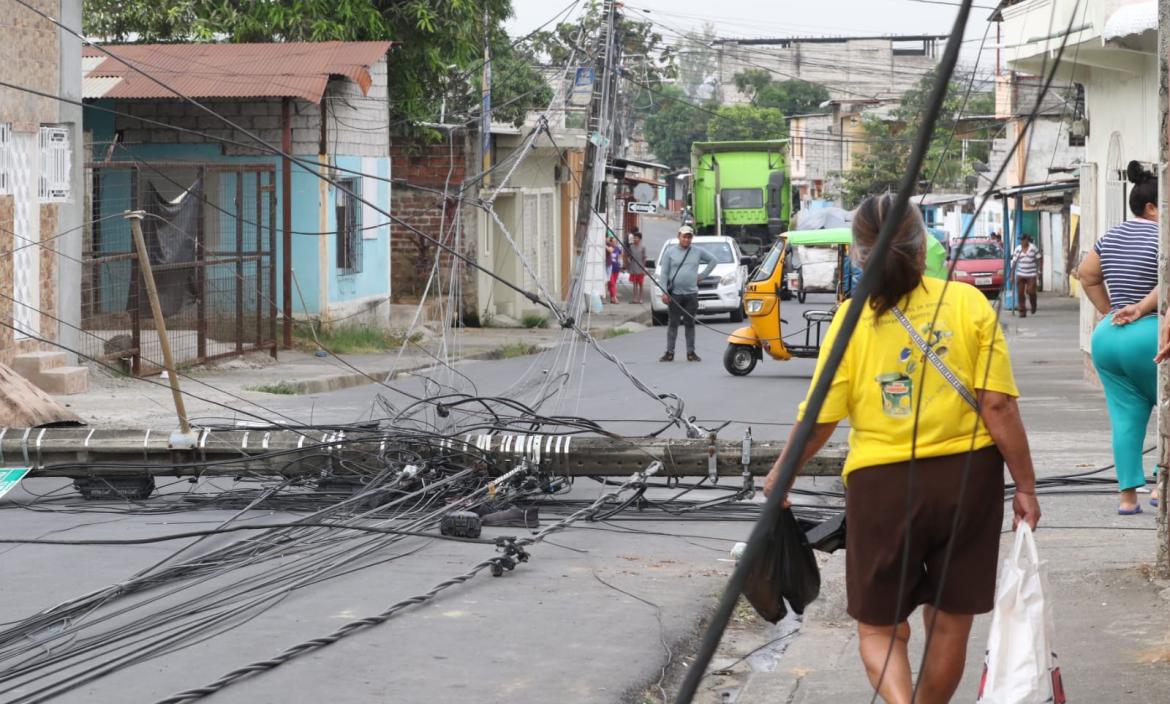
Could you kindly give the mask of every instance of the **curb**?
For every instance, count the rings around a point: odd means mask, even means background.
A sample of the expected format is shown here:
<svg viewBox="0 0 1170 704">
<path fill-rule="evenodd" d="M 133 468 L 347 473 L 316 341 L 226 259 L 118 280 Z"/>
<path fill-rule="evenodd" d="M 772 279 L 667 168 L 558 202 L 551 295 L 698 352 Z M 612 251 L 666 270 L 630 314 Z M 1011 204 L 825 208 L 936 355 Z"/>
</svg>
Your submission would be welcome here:
<svg viewBox="0 0 1170 704">
<path fill-rule="evenodd" d="M 331 392 L 376 383 L 378 379 L 393 380 L 407 374 L 438 367 L 440 362 L 427 362 L 394 370 L 390 369 L 372 370 L 364 373 L 358 372 L 317 377 L 291 382 L 290 386 L 295 389 L 297 395 L 308 395 Z M 614 325 L 589 331 L 595 336 L 602 337 L 619 327 L 630 322 L 648 325 L 651 319 L 650 310 L 645 310 Z M 451 363 L 492 359 L 494 350 L 484 350 L 466 354 L 452 359 Z M 556 343 L 535 345 L 542 351 L 554 348 Z"/>
</svg>

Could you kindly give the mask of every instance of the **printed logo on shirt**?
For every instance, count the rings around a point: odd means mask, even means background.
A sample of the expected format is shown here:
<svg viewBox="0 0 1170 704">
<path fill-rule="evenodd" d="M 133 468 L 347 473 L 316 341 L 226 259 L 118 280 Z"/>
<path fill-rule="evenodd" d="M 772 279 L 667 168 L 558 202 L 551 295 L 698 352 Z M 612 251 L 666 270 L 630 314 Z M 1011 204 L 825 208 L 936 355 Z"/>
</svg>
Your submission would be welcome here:
<svg viewBox="0 0 1170 704">
<path fill-rule="evenodd" d="M 885 415 L 894 418 L 904 418 L 913 415 L 913 375 L 926 360 L 924 355 L 916 350 L 912 343 L 900 350 L 898 361 L 900 367 L 898 371 L 883 372 L 875 378 L 881 390 L 882 410 Z M 950 349 L 943 343 L 953 334 L 940 324 L 937 330 L 928 323 L 921 327 L 919 331 L 923 338 L 939 358 L 945 358 Z"/>
</svg>

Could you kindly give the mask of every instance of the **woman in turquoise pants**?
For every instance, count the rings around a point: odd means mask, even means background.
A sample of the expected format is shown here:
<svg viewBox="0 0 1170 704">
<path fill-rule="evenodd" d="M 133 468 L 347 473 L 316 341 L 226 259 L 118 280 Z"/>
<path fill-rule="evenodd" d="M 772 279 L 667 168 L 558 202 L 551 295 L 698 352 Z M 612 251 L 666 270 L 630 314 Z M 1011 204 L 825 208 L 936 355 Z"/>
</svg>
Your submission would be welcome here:
<svg viewBox="0 0 1170 704">
<path fill-rule="evenodd" d="M 1104 388 L 1112 429 L 1112 447 L 1120 491 L 1119 514 L 1130 515 L 1142 513 L 1136 490 L 1145 486 L 1143 455 L 1146 428 L 1157 401 L 1157 367 L 1153 358 L 1158 352 L 1157 295 L 1158 219 L 1158 187 L 1156 178 L 1137 162 L 1130 162 L 1127 174 L 1134 186 L 1130 193 L 1129 206 L 1135 217 L 1116 226 L 1103 236 L 1081 263 L 1078 273 L 1085 294 L 1104 318 L 1094 330 L 1091 347 L 1093 362 Z M 1150 503 L 1156 505 L 1156 495 Z"/>
</svg>

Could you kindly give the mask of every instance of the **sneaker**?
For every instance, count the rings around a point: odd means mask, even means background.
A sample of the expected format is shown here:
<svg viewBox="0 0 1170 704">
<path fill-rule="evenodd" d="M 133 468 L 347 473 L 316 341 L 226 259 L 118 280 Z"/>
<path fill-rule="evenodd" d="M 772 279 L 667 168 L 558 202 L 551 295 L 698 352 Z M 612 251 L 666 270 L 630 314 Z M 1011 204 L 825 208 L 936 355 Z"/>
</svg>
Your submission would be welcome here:
<svg viewBox="0 0 1170 704">
<path fill-rule="evenodd" d="M 691 362 L 702 362 L 701 358 L 694 352 L 689 352 L 687 355 L 687 360 Z"/>
<path fill-rule="evenodd" d="M 674 362 L 674 352 L 666 352 L 659 358 L 659 362 Z"/>
<path fill-rule="evenodd" d="M 482 525 L 486 527 L 512 527 L 535 528 L 539 526 L 538 507 L 522 508 L 514 505 L 509 508 L 485 515 L 482 519 Z"/>
</svg>

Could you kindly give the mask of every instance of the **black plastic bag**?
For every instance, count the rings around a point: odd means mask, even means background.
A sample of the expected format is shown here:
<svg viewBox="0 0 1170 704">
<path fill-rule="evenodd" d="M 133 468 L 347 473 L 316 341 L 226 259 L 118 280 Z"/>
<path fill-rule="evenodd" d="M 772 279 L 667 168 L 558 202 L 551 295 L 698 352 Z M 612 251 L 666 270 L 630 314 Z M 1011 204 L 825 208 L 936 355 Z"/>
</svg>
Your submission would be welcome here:
<svg viewBox="0 0 1170 704">
<path fill-rule="evenodd" d="M 764 547 L 763 552 L 749 572 L 742 592 L 762 618 L 772 623 L 780 621 L 787 613 L 786 600 L 796 614 L 802 614 L 806 606 L 819 596 L 820 582 L 819 568 L 814 554 L 791 509 L 783 509 Z"/>
</svg>

